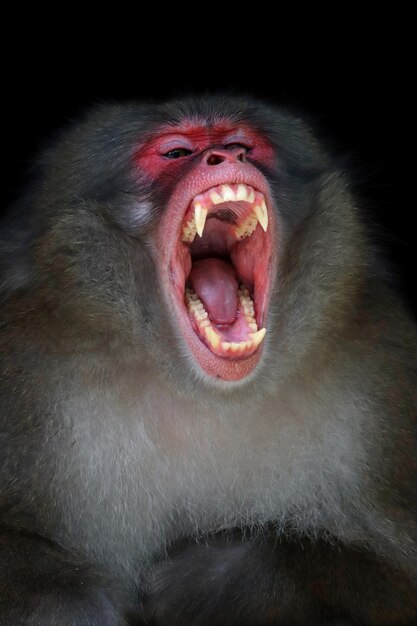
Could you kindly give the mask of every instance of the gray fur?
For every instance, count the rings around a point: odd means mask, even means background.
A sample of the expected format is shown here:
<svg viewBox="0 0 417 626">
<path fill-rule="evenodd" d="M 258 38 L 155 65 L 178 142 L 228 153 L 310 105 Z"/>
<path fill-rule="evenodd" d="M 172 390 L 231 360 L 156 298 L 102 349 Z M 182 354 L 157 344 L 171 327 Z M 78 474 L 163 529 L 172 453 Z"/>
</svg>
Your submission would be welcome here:
<svg viewBox="0 0 417 626">
<path fill-rule="evenodd" d="M 346 177 L 297 116 L 250 101 L 209 99 L 153 106 L 135 104 L 102 106 L 61 136 L 39 161 L 39 175 L 26 203 L 25 217 L 5 224 L 3 242 L 0 394 L 1 445 L 0 484 L 3 522 L 50 537 L 66 549 L 102 566 L 131 585 L 140 584 L 150 567 L 172 541 L 233 527 L 258 527 L 272 522 L 279 534 L 289 523 L 297 532 L 313 537 L 329 534 L 341 540 L 365 546 L 402 567 L 417 572 L 416 476 L 417 332 L 378 262 Z M 166 307 L 156 277 L 153 234 L 163 208 L 155 183 L 131 173 L 131 158 L 140 143 L 163 119 L 219 114 L 246 120 L 267 132 L 279 155 L 276 173 L 267 172 L 278 209 L 280 258 L 263 359 L 250 379 L 237 384 L 212 382 L 193 362 Z M 394 476 L 402 467 L 410 468 L 399 485 Z"/>
</svg>

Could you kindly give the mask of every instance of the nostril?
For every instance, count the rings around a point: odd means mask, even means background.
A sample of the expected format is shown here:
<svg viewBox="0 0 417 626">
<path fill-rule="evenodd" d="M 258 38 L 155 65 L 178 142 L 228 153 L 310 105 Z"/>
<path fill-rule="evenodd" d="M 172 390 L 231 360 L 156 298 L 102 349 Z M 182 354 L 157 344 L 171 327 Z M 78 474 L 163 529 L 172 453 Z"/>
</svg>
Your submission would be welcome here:
<svg viewBox="0 0 417 626">
<path fill-rule="evenodd" d="M 246 154 L 247 150 L 245 148 L 238 146 L 234 146 L 232 147 L 227 147 L 224 149 L 210 149 L 206 151 L 203 155 L 203 161 L 206 165 L 211 166 L 215 166 L 227 163 L 231 164 L 239 162 L 240 163 L 246 163 Z"/>
<path fill-rule="evenodd" d="M 208 165 L 218 165 L 222 163 L 225 159 L 222 155 L 214 153 L 208 157 L 207 162 Z"/>
</svg>

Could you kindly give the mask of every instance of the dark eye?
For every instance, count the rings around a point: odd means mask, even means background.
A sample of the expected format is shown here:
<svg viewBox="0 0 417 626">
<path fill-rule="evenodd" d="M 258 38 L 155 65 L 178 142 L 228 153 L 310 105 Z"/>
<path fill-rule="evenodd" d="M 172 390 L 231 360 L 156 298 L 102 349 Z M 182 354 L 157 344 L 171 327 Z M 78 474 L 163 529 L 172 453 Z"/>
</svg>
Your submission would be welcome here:
<svg viewBox="0 0 417 626">
<path fill-rule="evenodd" d="M 166 158 L 172 159 L 176 159 L 189 156 L 192 154 L 192 150 L 185 148 L 176 148 L 171 150 L 163 155 Z"/>
</svg>

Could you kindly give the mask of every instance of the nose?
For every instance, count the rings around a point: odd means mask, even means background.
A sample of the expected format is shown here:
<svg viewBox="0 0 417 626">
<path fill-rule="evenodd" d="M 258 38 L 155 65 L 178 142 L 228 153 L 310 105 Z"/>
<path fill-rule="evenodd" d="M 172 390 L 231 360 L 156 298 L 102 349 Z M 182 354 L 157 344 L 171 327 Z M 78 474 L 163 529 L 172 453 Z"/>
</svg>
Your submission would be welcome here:
<svg viewBox="0 0 417 626">
<path fill-rule="evenodd" d="M 237 147 L 229 149 L 209 149 L 204 153 L 202 163 L 211 166 L 219 165 L 223 163 L 227 163 L 246 162 L 246 149 L 243 147 Z"/>
</svg>

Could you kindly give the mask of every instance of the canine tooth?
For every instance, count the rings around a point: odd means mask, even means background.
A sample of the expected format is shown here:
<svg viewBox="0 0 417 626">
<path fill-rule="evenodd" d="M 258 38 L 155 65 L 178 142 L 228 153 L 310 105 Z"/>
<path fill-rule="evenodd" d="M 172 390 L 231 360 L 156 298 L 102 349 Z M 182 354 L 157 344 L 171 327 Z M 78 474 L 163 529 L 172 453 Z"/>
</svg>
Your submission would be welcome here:
<svg viewBox="0 0 417 626">
<path fill-rule="evenodd" d="M 217 349 L 218 346 L 220 342 L 220 337 L 209 325 L 205 330 L 206 337 L 208 341 L 213 347 L 213 348 Z"/>
<path fill-rule="evenodd" d="M 247 200 L 249 203 L 253 203 L 255 199 L 255 191 L 252 189 L 251 189 L 248 196 Z"/>
<path fill-rule="evenodd" d="M 213 191 L 209 193 L 210 197 L 210 198 L 213 204 L 219 204 L 223 202 L 223 199 L 221 195 L 215 191 Z"/>
<path fill-rule="evenodd" d="M 206 219 L 207 215 L 207 209 L 203 208 L 199 202 L 194 205 L 194 212 L 195 226 L 196 230 L 200 237 L 202 237 L 204 229 Z"/>
<path fill-rule="evenodd" d="M 233 190 L 230 186 L 226 185 L 222 185 L 221 188 L 221 192 L 223 197 L 223 201 L 234 201 L 235 199 L 235 194 Z"/>
<path fill-rule="evenodd" d="M 211 336 L 212 342 L 213 347 L 216 349 L 218 348 L 220 341 L 220 336 L 216 333 L 213 331 Z"/>
<path fill-rule="evenodd" d="M 256 347 L 261 343 L 264 338 L 266 333 L 266 330 L 267 329 L 263 328 L 254 333 L 251 333 L 250 336 L 254 346 Z"/>
<path fill-rule="evenodd" d="M 254 211 L 259 222 L 265 233 L 267 231 L 268 225 L 268 217 L 267 208 L 264 200 L 261 204 L 260 206 L 255 206 Z"/>
<path fill-rule="evenodd" d="M 248 197 L 248 192 L 245 186 L 241 184 L 239 186 L 238 184 L 237 192 L 235 195 L 236 200 L 239 201 L 246 201 Z"/>
</svg>

